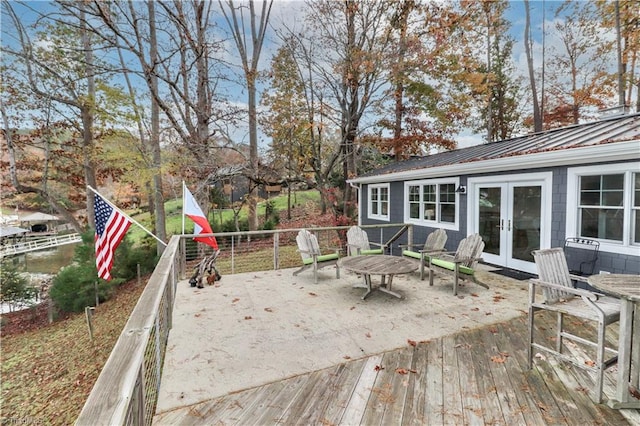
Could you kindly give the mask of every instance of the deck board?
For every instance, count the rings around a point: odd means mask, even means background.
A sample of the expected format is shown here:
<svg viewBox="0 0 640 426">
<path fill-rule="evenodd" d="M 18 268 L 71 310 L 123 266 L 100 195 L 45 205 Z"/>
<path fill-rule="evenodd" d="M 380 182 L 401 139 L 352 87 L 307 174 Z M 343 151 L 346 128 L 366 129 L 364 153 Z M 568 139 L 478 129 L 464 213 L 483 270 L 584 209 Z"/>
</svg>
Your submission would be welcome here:
<svg viewBox="0 0 640 426">
<path fill-rule="evenodd" d="M 609 409 L 605 404 L 593 404 L 587 391 L 593 386 L 593 378 L 588 372 L 566 363 L 552 359 L 535 358 L 533 369 L 528 371 L 526 353 L 527 329 L 526 315 L 512 320 L 427 341 L 361 359 L 348 360 L 338 365 L 217 398 L 157 416 L 153 424 L 260 425 L 484 425 L 637 425 L 640 414 L 635 409 L 626 420 L 621 411 Z M 553 342 L 554 317 L 546 316 L 539 321 L 537 331 Z M 605 393 L 613 393 L 615 374 L 609 371 L 605 374 Z M 579 356 L 578 348 L 572 350 Z"/>
</svg>

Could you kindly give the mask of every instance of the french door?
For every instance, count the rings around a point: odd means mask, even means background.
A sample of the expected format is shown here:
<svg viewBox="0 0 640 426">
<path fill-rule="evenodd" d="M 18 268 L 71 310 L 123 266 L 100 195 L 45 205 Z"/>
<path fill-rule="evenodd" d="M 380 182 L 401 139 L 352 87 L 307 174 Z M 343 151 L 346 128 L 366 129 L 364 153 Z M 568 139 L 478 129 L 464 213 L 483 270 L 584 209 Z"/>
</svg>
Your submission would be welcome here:
<svg viewBox="0 0 640 426">
<path fill-rule="evenodd" d="M 472 217 L 472 232 L 480 233 L 485 243 L 483 258 L 486 262 L 528 272 L 536 273 L 531 252 L 548 245 L 548 226 L 551 214 L 547 198 L 550 191 L 550 175 L 547 179 L 515 180 L 505 179 L 498 182 L 485 179 L 470 180 L 469 200 Z M 523 179 L 517 176 L 511 179 Z"/>
</svg>

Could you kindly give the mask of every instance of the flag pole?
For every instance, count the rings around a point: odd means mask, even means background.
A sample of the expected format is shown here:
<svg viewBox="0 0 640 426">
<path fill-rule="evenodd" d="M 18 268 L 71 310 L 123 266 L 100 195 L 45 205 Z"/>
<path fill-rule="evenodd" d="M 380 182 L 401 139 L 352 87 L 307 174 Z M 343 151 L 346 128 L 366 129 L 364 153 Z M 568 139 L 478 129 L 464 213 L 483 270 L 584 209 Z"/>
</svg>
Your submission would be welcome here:
<svg viewBox="0 0 640 426">
<path fill-rule="evenodd" d="M 94 194 L 98 195 L 108 204 L 117 211 L 126 217 L 132 222 L 144 230 L 144 231 L 166 247 L 167 244 L 146 228 L 134 219 L 132 218 L 108 200 L 103 196 L 96 190 L 87 184 L 87 188 L 91 190 Z"/>
<path fill-rule="evenodd" d="M 186 204 L 185 191 L 186 185 L 184 179 L 182 182 L 182 211 L 183 209 L 182 216 L 182 235 L 186 234 L 185 233 L 185 202 Z"/>
</svg>

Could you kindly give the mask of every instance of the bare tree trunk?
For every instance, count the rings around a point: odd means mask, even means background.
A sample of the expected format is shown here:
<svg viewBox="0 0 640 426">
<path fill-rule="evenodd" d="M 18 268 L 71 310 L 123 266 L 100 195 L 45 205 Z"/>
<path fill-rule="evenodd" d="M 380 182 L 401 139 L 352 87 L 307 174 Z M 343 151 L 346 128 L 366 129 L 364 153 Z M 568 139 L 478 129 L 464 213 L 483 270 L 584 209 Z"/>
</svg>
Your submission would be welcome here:
<svg viewBox="0 0 640 426">
<path fill-rule="evenodd" d="M 80 109 L 83 127 L 82 131 L 83 135 L 83 163 L 84 167 L 86 184 L 96 189 L 97 185 L 95 172 L 94 157 L 93 122 L 94 122 L 93 111 L 93 106 L 96 91 L 93 64 L 93 54 L 90 37 L 87 29 L 84 8 L 81 8 L 80 24 L 85 60 L 85 75 L 87 79 L 87 99 L 82 102 Z M 95 219 L 93 207 L 94 197 L 93 192 L 87 189 L 87 200 L 86 200 L 88 224 L 90 228 L 95 228 Z"/>
<path fill-rule="evenodd" d="M 150 141 L 153 165 L 153 193 L 155 220 L 155 229 L 156 235 L 161 241 L 166 241 L 166 225 L 164 203 L 163 189 L 162 185 L 160 139 L 160 109 L 155 97 L 152 97 L 151 110 L 151 130 Z M 153 65 L 158 64 L 158 55 L 157 38 L 155 20 L 155 9 L 153 1 L 148 1 L 150 41 L 150 60 Z M 158 93 L 158 78 L 156 73 L 151 73 L 150 80 L 151 89 L 154 93 Z M 164 250 L 165 246 L 159 242 L 157 244 L 157 254 L 160 255 Z"/>
<path fill-rule="evenodd" d="M 530 9 L 528 0 L 524 0 L 525 6 L 525 17 L 526 15 L 524 38 L 525 50 L 527 58 L 528 69 L 533 105 L 534 127 L 534 132 L 539 132 L 543 130 L 543 123 L 539 103 L 534 72 L 532 52 L 531 51 L 530 28 L 531 23 L 530 20 Z"/>
<path fill-rule="evenodd" d="M 625 92 L 624 75 L 625 71 L 623 61 L 622 49 L 621 32 L 620 15 L 619 0 L 615 0 L 615 16 L 616 36 L 617 56 L 618 68 L 617 66 L 618 88 L 618 98 L 619 106 L 625 106 Z"/>
<path fill-rule="evenodd" d="M 256 26 L 257 17 L 254 0 L 249 0 L 249 17 L 250 23 L 251 45 L 247 44 L 245 36 L 245 22 L 242 13 L 238 17 L 237 7 L 232 0 L 225 0 L 226 7 L 219 0 L 219 4 L 222 10 L 237 47 L 242 63 L 247 86 L 248 98 L 249 141 L 250 145 L 249 160 L 251 178 L 255 181 L 258 174 L 257 126 L 256 113 L 256 79 L 258 75 L 258 63 L 265 36 L 273 0 L 262 1 L 262 9 L 259 19 L 259 27 Z M 247 198 L 249 209 L 248 213 L 249 229 L 255 231 L 258 227 L 257 207 L 258 189 L 257 185 L 254 185 Z"/>
</svg>

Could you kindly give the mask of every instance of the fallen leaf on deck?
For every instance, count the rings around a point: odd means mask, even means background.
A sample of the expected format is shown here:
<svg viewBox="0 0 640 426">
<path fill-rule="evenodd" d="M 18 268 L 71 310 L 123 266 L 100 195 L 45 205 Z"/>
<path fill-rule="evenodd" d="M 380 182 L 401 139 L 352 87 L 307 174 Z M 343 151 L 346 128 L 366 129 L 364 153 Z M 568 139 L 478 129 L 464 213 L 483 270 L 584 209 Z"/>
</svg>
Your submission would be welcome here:
<svg viewBox="0 0 640 426">
<path fill-rule="evenodd" d="M 474 297 L 479 297 L 479 295 L 475 293 L 471 293 L 471 296 Z"/>
<path fill-rule="evenodd" d="M 317 294 L 312 292 L 307 293 L 312 296 L 317 296 Z"/>
<path fill-rule="evenodd" d="M 237 298 L 234 298 L 232 301 L 232 303 L 236 303 L 241 299 Z"/>
<path fill-rule="evenodd" d="M 201 315 L 202 314 L 198 313 L 194 315 L 196 318 L 200 317 Z"/>
<path fill-rule="evenodd" d="M 368 338 L 371 338 L 371 334 L 372 333 L 368 332 L 364 335 Z"/>
<path fill-rule="evenodd" d="M 591 367 L 593 367 L 597 364 L 593 361 L 591 360 L 587 360 L 586 359 L 585 364 Z"/>
<path fill-rule="evenodd" d="M 244 318 L 245 320 L 249 320 L 252 319 L 252 316 L 245 316 Z"/>
<path fill-rule="evenodd" d="M 273 312 L 273 309 L 268 307 L 263 309 L 267 312 L 271 312 L 269 313 Z"/>
<path fill-rule="evenodd" d="M 347 360 L 351 359 L 351 357 L 347 355 L 343 356 L 343 359 L 347 359 Z"/>
<path fill-rule="evenodd" d="M 357 307 L 353 306 L 349 309 L 352 310 L 353 310 Z"/>
<path fill-rule="evenodd" d="M 479 311 L 479 308 L 475 307 L 477 308 L 472 308 L 471 311 Z"/>
<path fill-rule="evenodd" d="M 415 347 L 417 344 L 417 342 L 413 340 L 409 339 L 408 338 L 407 343 L 410 345 Z"/>
<path fill-rule="evenodd" d="M 385 368 L 380 365 L 376 365 L 374 368 L 374 371 L 379 371 L 384 369 Z"/>
<path fill-rule="evenodd" d="M 503 363 L 507 360 L 505 359 L 507 358 L 500 356 L 495 355 L 491 357 L 491 361 L 497 363 Z"/>
<path fill-rule="evenodd" d="M 405 375 L 409 373 L 416 373 L 416 370 L 408 370 L 404 368 L 398 368 L 394 371 L 396 371 L 396 373 Z"/>
</svg>

